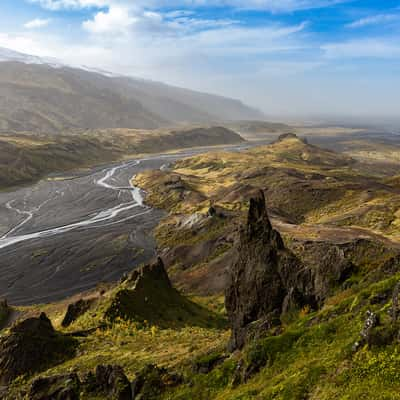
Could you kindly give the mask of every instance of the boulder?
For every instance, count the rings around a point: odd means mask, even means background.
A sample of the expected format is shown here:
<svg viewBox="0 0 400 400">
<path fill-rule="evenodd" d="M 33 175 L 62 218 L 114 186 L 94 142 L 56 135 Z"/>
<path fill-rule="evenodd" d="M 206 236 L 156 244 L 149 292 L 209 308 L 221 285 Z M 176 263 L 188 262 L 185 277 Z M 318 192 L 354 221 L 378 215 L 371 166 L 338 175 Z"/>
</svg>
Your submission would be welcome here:
<svg viewBox="0 0 400 400">
<path fill-rule="evenodd" d="M 95 376 L 97 390 L 107 395 L 109 399 L 118 400 L 132 400 L 132 392 L 130 383 L 123 370 L 121 366 L 115 365 L 98 365 L 96 369 Z"/>
<path fill-rule="evenodd" d="M 315 303 L 314 290 L 311 271 L 303 266 L 297 257 L 285 248 L 283 241 L 279 233 L 272 228 L 266 209 L 264 193 L 260 191 L 256 197 L 251 199 L 248 214 L 247 225 L 241 229 L 236 257 L 228 272 L 228 281 L 225 304 L 232 329 L 232 334 L 229 348 L 232 350 L 243 347 L 247 340 L 250 332 L 257 334 L 254 330 L 255 327 L 266 330 L 280 323 L 280 315 L 292 308 Z"/>
<path fill-rule="evenodd" d="M 364 341 L 368 342 L 372 331 L 375 327 L 379 325 L 380 321 L 378 316 L 373 312 L 368 310 L 366 314 L 366 317 L 363 328 L 360 333 L 361 336 Z"/>
<path fill-rule="evenodd" d="M 362 329 L 360 332 L 360 339 L 353 344 L 352 350 L 355 351 L 359 350 L 362 346 L 367 345 L 370 347 L 373 346 L 381 346 L 386 345 L 392 342 L 394 338 L 395 332 L 395 327 L 384 324 L 382 324 L 378 315 L 372 311 L 368 310 L 366 313 L 365 321 Z"/>
<path fill-rule="evenodd" d="M 77 302 L 69 304 L 66 313 L 62 322 L 62 326 L 67 327 L 73 323 L 76 319 L 88 311 L 95 300 L 93 299 L 81 299 L 77 301 Z"/>
<path fill-rule="evenodd" d="M 20 375 L 28 375 L 45 369 L 50 366 L 58 363 L 73 355 L 77 343 L 75 339 L 55 331 L 50 321 L 43 312 L 38 318 L 30 318 L 23 321 L 12 327 L 8 335 L 0 339 L 0 384 L 8 384 Z"/>
<path fill-rule="evenodd" d="M 60 375 L 48 377 L 40 377 L 34 380 L 31 385 L 28 396 L 29 400 L 80 400 L 80 382 L 76 373 L 65 375 Z"/>
<path fill-rule="evenodd" d="M 182 381 L 181 377 L 175 374 L 171 374 L 164 368 L 160 368 L 152 364 L 148 364 L 137 374 L 135 379 L 132 383 L 132 395 L 134 400 L 150 400 L 159 398 L 160 394 L 169 387 L 173 387 L 180 384 Z"/>
</svg>

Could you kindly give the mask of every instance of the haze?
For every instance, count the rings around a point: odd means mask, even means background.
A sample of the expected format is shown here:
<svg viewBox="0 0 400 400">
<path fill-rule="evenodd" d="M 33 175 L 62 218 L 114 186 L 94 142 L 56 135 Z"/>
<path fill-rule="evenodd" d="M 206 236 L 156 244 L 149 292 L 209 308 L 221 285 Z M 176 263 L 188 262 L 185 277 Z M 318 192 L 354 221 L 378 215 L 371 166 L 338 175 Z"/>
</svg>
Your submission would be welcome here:
<svg viewBox="0 0 400 400">
<path fill-rule="evenodd" d="M 270 118 L 330 119 L 335 118 L 368 118 L 368 122 L 390 120 L 389 125 L 396 125 L 400 98 L 400 27 L 400 1 L 388 0 L 383 1 L 309 0 L 253 0 L 247 1 L 223 0 L 170 1 L 156 0 L 2 0 L 0 7 L 0 46 L 24 53 L 53 58 L 72 65 L 86 65 L 120 74 L 155 80 L 193 89 L 234 97 L 260 109 Z"/>
</svg>

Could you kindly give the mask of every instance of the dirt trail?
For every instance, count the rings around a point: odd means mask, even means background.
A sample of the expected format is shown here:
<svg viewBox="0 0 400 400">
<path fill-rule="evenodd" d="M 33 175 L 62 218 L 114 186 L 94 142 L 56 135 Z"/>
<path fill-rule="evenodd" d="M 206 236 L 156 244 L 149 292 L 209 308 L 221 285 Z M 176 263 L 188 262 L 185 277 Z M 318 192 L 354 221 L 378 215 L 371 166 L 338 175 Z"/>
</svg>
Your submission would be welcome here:
<svg viewBox="0 0 400 400">
<path fill-rule="evenodd" d="M 284 234 L 287 234 L 294 238 L 301 240 L 322 241 L 340 244 L 356 239 L 364 239 L 377 241 L 381 242 L 390 247 L 400 249 L 400 242 L 390 239 L 385 236 L 363 228 L 357 227 L 340 227 L 325 225 L 304 224 L 300 225 L 291 224 L 283 221 L 273 216 L 271 220 L 275 229 Z"/>
</svg>

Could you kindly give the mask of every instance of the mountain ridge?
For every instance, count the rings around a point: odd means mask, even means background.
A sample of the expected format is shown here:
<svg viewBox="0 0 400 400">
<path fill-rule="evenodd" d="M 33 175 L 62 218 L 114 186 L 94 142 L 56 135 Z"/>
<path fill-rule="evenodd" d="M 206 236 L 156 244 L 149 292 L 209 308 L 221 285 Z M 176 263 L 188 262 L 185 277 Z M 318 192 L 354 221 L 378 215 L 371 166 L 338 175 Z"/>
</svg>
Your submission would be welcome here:
<svg viewBox="0 0 400 400">
<path fill-rule="evenodd" d="M 82 67 L 73 67 L 61 64 L 55 60 L 26 55 L 0 48 L 0 131 L 26 131 L 54 133 L 80 128 L 86 129 L 119 128 L 154 129 L 162 127 L 186 124 L 256 119 L 264 119 L 263 113 L 246 105 L 240 101 L 217 95 L 194 91 L 157 82 L 125 76 L 119 76 L 104 71 Z"/>
</svg>

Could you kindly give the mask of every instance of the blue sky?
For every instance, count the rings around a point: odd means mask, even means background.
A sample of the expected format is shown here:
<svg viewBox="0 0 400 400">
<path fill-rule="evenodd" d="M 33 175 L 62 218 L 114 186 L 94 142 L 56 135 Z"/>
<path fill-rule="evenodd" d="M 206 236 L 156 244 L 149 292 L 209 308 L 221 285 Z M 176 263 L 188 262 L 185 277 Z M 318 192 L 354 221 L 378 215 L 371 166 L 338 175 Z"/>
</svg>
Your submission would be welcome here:
<svg viewBox="0 0 400 400">
<path fill-rule="evenodd" d="M 75 65 L 87 65 L 119 73 L 142 77 L 239 98 L 262 109 L 273 117 L 310 117 L 331 115 L 393 117 L 399 116 L 400 92 L 400 0 L 132 0 L 2 0 L 0 7 L 0 46 L 35 55 L 56 57 L 61 61 Z"/>
</svg>

